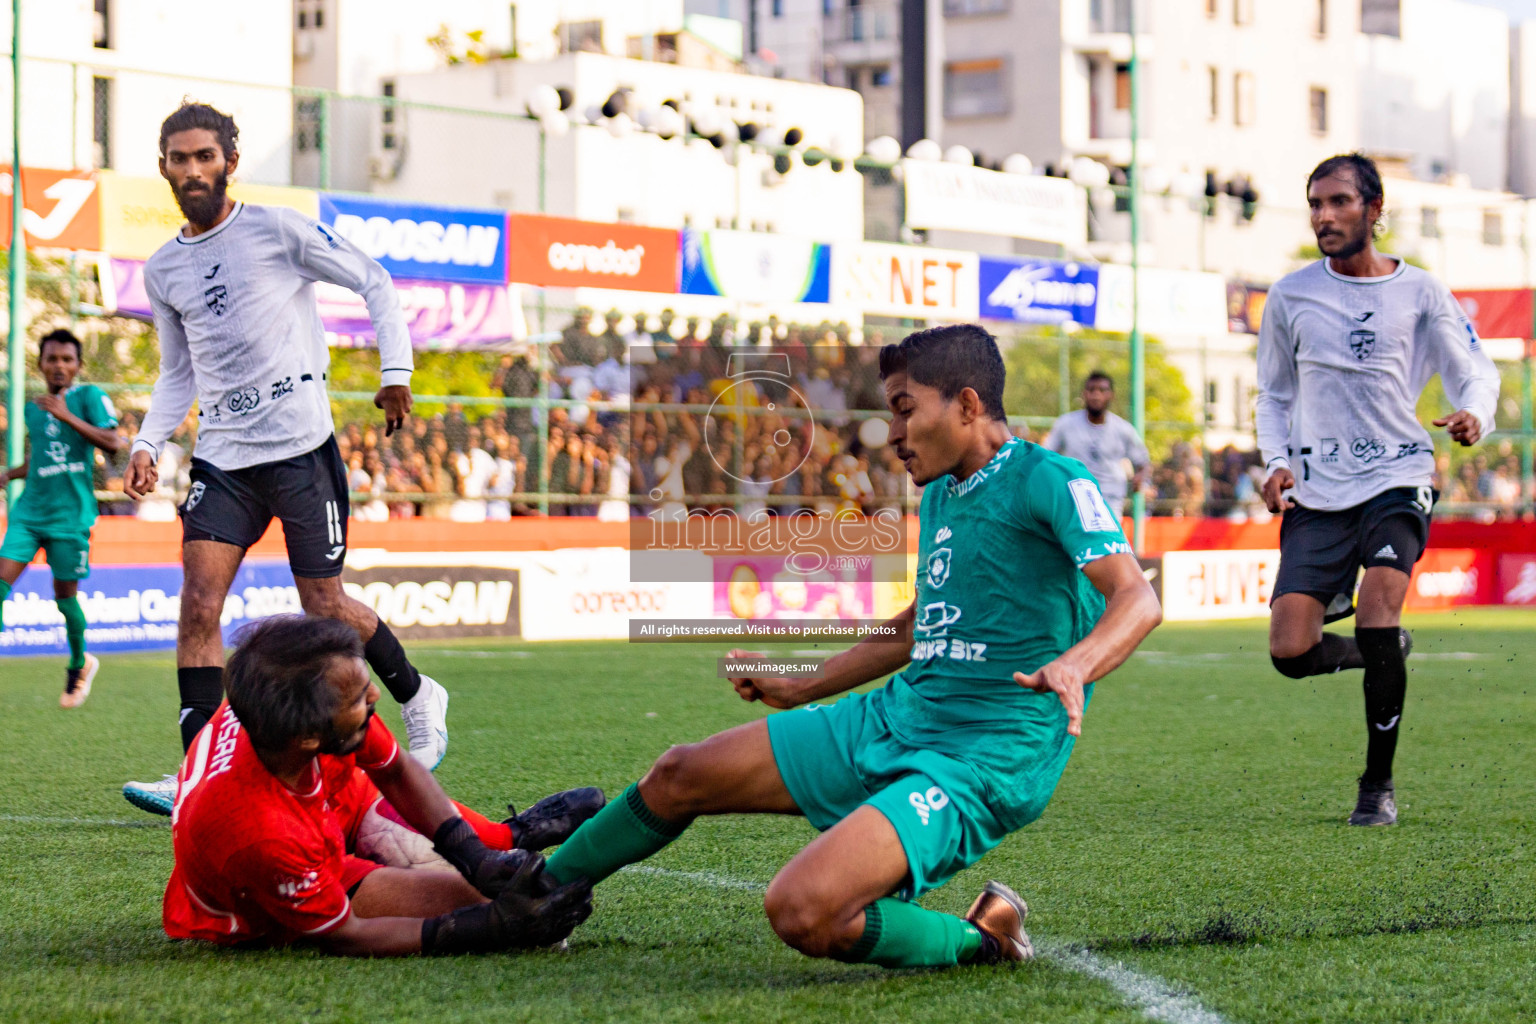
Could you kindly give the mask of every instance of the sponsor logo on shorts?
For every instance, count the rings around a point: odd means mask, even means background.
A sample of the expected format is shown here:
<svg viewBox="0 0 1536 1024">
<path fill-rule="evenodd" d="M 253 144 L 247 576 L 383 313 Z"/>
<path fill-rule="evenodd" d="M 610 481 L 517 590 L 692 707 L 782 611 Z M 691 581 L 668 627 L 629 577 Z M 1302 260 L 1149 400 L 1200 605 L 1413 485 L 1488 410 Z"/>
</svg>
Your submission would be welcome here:
<svg viewBox="0 0 1536 1024">
<path fill-rule="evenodd" d="M 204 481 L 197 481 L 192 484 L 184 507 L 185 511 L 189 512 L 193 510 L 201 500 L 204 495 L 206 488 Z"/>
<path fill-rule="evenodd" d="M 914 809 L 924 827 L 928 825 L 932 813 L 940 810 L 949 805 L 950 799 L 937 785 L 929 788 L 924 792 L 915 790 L 909 794 L 908 802 Z"/>
<path fill-rule="evenodd" d="M 1374 554 L 1374 558 L 1381 558 L 1396 559 L 1399 557 L 1390 543 L 1382 547 Z"/>
</svg>

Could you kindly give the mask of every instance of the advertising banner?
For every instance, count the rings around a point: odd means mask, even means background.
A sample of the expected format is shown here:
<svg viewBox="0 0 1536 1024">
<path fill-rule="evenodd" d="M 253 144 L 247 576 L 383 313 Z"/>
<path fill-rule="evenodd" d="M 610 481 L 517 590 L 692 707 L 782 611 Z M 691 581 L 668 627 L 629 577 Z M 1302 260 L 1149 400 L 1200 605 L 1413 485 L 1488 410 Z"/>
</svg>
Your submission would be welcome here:
<svg viewBox="0 0 1536 1024">
<path fill-rule="evenodd" d="M 1404 607 L 1411 610 L 1435 610 L 1467 605 L 1482 605 L 1498 603 L 1498 588 L 1494 585 L 1495 566 L 1492 552 L 1473 549 L 1444 548 L 1429 548 L 1414 568 Z"/>
<path fill-rule="evenodd" d="M 419 349 L 471 349 L 495 346 L 526 334 L 520 307 L 514 304 L 505 285 L 478 285 L 428 281 L 394 280 L 413 344 Z M 317 301 L 329 345 L 340 347 L 372 347 L 377 341 L 362 297 L 338 285 L 316 284 Z M 122 314 L 148 320 L 152 314 L 143 281 L 144 261 L 111 259 L 111 274 L 115 299 L 108 305 Z"/>
<path fill-rule="evenodd" d="M 1536 553 L 1511 554 L 1507 553 L 1499 555 L 1498 570 L 1498 587 L 1499 603 L 1510 605 L 1536 605 Z"/>
<path fill-rule="evenodd" d="M 1227 284 L 1228 329 L 1230 333 L 1255 335 L 1259 332 L 1263 311 L 1268 295 L 1268 286 L 1230 280 Z"/>
<path fill-rule="evenodd" d="M 344 592 L 370 607 L 401 639 L 414 640 L 439 638 L 487 636 L 516 637 L 520 635 L 519 573 L 517 569 L 467 566 L 375 566 L 365 569 L 345 568 L 342 574 Z"/>
<path fill-rule="evenodd" d="M 759 232 L 683 229 L 680 289 L 683 294 L 720 296 L 755 303 L 826 303 L 830 301 L 830 245 Z"/>
<path fill-rule="evenodd" d="M 145 260 L 175 235 L 186 222 L 165 179 L 131 177 L 104 170 L 98 173 L 100 197 L 100 249 L 118 258 Z M 232 183 L 228 194 L 246 203 L 290 207 L 314 219 L 318 214 L 318 194 L 312 190 L 286 187 Z"/>
<path fill-rule="evenodd" d="M 875 617 L 875 599 L 871 573 L 854 565 L 808 574 L 788 568 L 783 557 L 715 559 L 714 615 L 741 619 L 867 619 Z"/>
<path fill-rule="evenodd" d="M 23 223 L 27 246 L 32 247 L 95 251 L 101 248 L 101 212 L 98 182 L 93 172 L 81 170 L 63 171 L 22 167 Z M 10 165 L 0 165 L 0 221 L 10 230 L 14 182 Z"/>
<path fill-rule="evenodd" d="M 1267 616 L 1279 563 L 1279 550 L 1231 550 L 1227 551 L 1168 551 L 1163 554 L 1161 595 L 1165 620 L 1170 621 L 1215 620 Z"/>
<path fill-rule="evenodd" d="M 976 253 L 887 243 L 865 242 L 832 246 L 832 301 L 862 308 L 867 314 L 948 321 L 972 321 L 979 316 L 978 277 L 978 257 Z"/>
<path fill-rule="evenodd" d="M 1041 259 L 981 256 L 979 260 L 980 314 L 981 318 L 1031 323 L 1074 323 L 1090 327 L 1094 325 L 1098 295 L 1099 272 L 1096 265 Z"/>
<path fill-rule="evenodd" d="M 1533 336 L 1533 295 L 1532 289 L 1501 289 L 1497 290 L 1458 290 L 1453 293 L 1471 321 L 1479 338 L 1488 339 L 1510 338 L 1529 339 Z"/>
<path fill-rule="evenodd" d="M 88 623 L 86 638 L 88 650 L 98 654 L 170 649 L 175 648 L 183 573 L 180 565 L 116 565 L 95 567 L 79 587 L 79 599 Z M 50 573 L 34 568 L 24 573 L 5 606 L 5 630 L 0 632 L 0 655 L 68 655 L 65 622 L 54 601 Z M 301 612 L 298 593 L 285 560 L 246 559 L 238 571 L 223 608 L 221 624 L 225 645 L 231 644 L 234 634 L 249 622 L 275 614 Z"/>
<path fill-rule="evenodd" d="M 523 564 L 523 634 L 529 640 L 613 639 L 628 638 L 630 620 L 643 618 L 694 619 L 710 617 L 710 585 L 705 582 L 633 582 L 628 551 L 618 548 L 584 550 L 570 549 L 528 556 Z"/>
<path fill-rule="evenodd" d="M 526 214 L 510 214 L 507 220 L 509 281 L 545 287 L 587 287 L 662 293 L 678 292 L 679 231 L 623 224 L 608 224 Z"/>
<path fill-rule="evenodd" d="M 961 164 L 906 159 L 902 162 L 906 201 L 906 223 L 912 227 L 982 233 L 1044 241 L 1065 245 L 1081 244 L 1085 240 L 1086 222 L 1083 191 L 1066 179 L 1005 173 Z"/>
<path fill-rule="evenodd" d="M 1226 282 L 1219 274 L 1200 272 L 1142 268 L 1140 272 L 1140 301 L 1139 316 L 1141 331 L 1152 334 L 1208 337 L 1224 335 L 1229 331 Z M 1129 266 L 1104 264 L 1099 266 L 1099 287 L 1095 326 L 1100 330 L 1128 334 L 1132 325 L 1132 272 Z"/>
<path fill-rule="evenodd" d="M 414 204 L 376 198 L 324 193 L 319 198 L 319 219 L 382 264 L 395 278 L 502 285 L 506 280 L 506 213 L 499 210 Z"/>
</svg>

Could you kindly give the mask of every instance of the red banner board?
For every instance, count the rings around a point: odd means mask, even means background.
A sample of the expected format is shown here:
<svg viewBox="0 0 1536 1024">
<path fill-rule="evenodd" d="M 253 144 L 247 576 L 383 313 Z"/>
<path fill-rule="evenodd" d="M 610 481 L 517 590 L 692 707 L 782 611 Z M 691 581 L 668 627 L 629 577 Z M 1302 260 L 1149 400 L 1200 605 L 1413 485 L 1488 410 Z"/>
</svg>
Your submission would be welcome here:
<svg viewBox="0 0 1536 1024">
<path fill-rule="evenodd" d="M 680 234 L 677 230 L 592 222 L 527 214 L 508 215 L 508 274 L 510 282 L 547 287 L 589 287 L 675 294 L 678 289 Z"/>
<path fill-rule="evenodd" d="M 1413 571 L 1405 606 L 1408 610 L 1434 610 L 1466 605 L 1496 604 L 1499 596 L 1495 584 L 1495 563 L 1493 553 L 1485 550 L 1462 548 L 1428 548 Z"/>
<path fill-rule="evenodd" d="M 101 220 L 98 182 L 93 172 L 84 170 L 64 171 L 22 167 L 25 242 L 31 247 L 95 251 L 100 250 Z M 10 165 L 0 165 L 0 221 L 8 235 L 11 222 L 11 198 L 15 190 Z"/>
<path fill-rule="evenodd" d="M 1529 289 L 1454 291 L 1454 295 L 1472 321 L 1475 330 L 1480 337 L 1530 339 L 1533 335 L 1533 292 Z"/>
<path fill-rule="evenodd" d="M 1536 605 L 1536 553 L 1511 554 L 1507 553 L 1499 556 L 1498 589 L 1499 603 L 1510 605 Z"/>
</svg>

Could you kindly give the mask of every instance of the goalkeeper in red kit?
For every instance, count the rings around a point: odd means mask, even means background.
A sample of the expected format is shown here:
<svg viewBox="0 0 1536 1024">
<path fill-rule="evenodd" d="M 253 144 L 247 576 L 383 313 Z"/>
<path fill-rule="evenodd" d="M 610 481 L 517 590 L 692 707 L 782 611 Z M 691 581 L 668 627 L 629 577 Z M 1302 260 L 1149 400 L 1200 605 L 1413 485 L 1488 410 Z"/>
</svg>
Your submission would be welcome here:
<svg viewBox="0 0 1536 1024">
<path fill-rule="evenodd" d="M 312 941 L 331 954 L 367 956 L 484 952 L 558 944 L 590 914 L 590 886 L 582 879 L 560 887 L 544 875 L 540 849 L 558 844 L 603 805 L 602 791 L 588 788 L 556 794 L 503 822 L 494 822 L 450 800 L 427 768 L 405 755 L 373 711 L 380 692 L 370 681 L 357 631 L 339 620 L 277 615 L 246 629 L 224 673 L 226 701 L 195 739 L 180 770 L 172 820 L 175 863 L 163 903 L 163 926 L 170 938 L 206 940 L 225 945 L 277 945 Z"/>
</svg>

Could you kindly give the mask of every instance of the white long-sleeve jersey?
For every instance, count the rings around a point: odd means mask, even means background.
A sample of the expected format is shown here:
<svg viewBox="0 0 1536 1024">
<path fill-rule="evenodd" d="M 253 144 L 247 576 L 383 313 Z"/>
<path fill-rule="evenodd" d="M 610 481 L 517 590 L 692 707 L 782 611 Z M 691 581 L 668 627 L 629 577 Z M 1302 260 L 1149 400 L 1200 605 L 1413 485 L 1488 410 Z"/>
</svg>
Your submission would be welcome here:
<svg viewBox="0 0 1536 1024">
<path fill-rule="evenodd" d="M 1469 321 L 1447 287 L 1427 273 L 1400 261 L 1393 274 L 1376 278 L 1354 278 L 1336 274 L 1323 259 L 1284 277 L 1270 289 L 1258 339 L 1257 439 L 1268 472 L 1289 467 L 1296 479 L 1294 498 L 1302 506 L 1326 511 L 1353 507 L 1391 488 L 1430 485 L 1434 470 L 1434 449 L 1429 433 L 1416 417 L 1416 403 L 1430 377 L 1438 371 L 1451 404 L 1476 416 L 1485 436 L 1493 430 L 1499 387 L 1499 377 Z"/>
<path fill-rule="evenodd" d="M 178 235 L 151 255 L 143 276 L 160 342 L 160 373 L 133 449 L 158 453 L 197 399 L 200 419 L 195 455 L 221 469 L 233 470 L 301 455 L 321 445 L 334 430 L 326 385 L 329 353 L 314 293 L 314 282 L 325 280 L 362 295 L 379 342 L 383 385 L 408 385 L 413 367 L 411 343 L 398 296 L 386 269 L 357 247 L 316 221 L 288 208 L 238 204 L 216 228 L 190 239 Z"/>
</svg>

